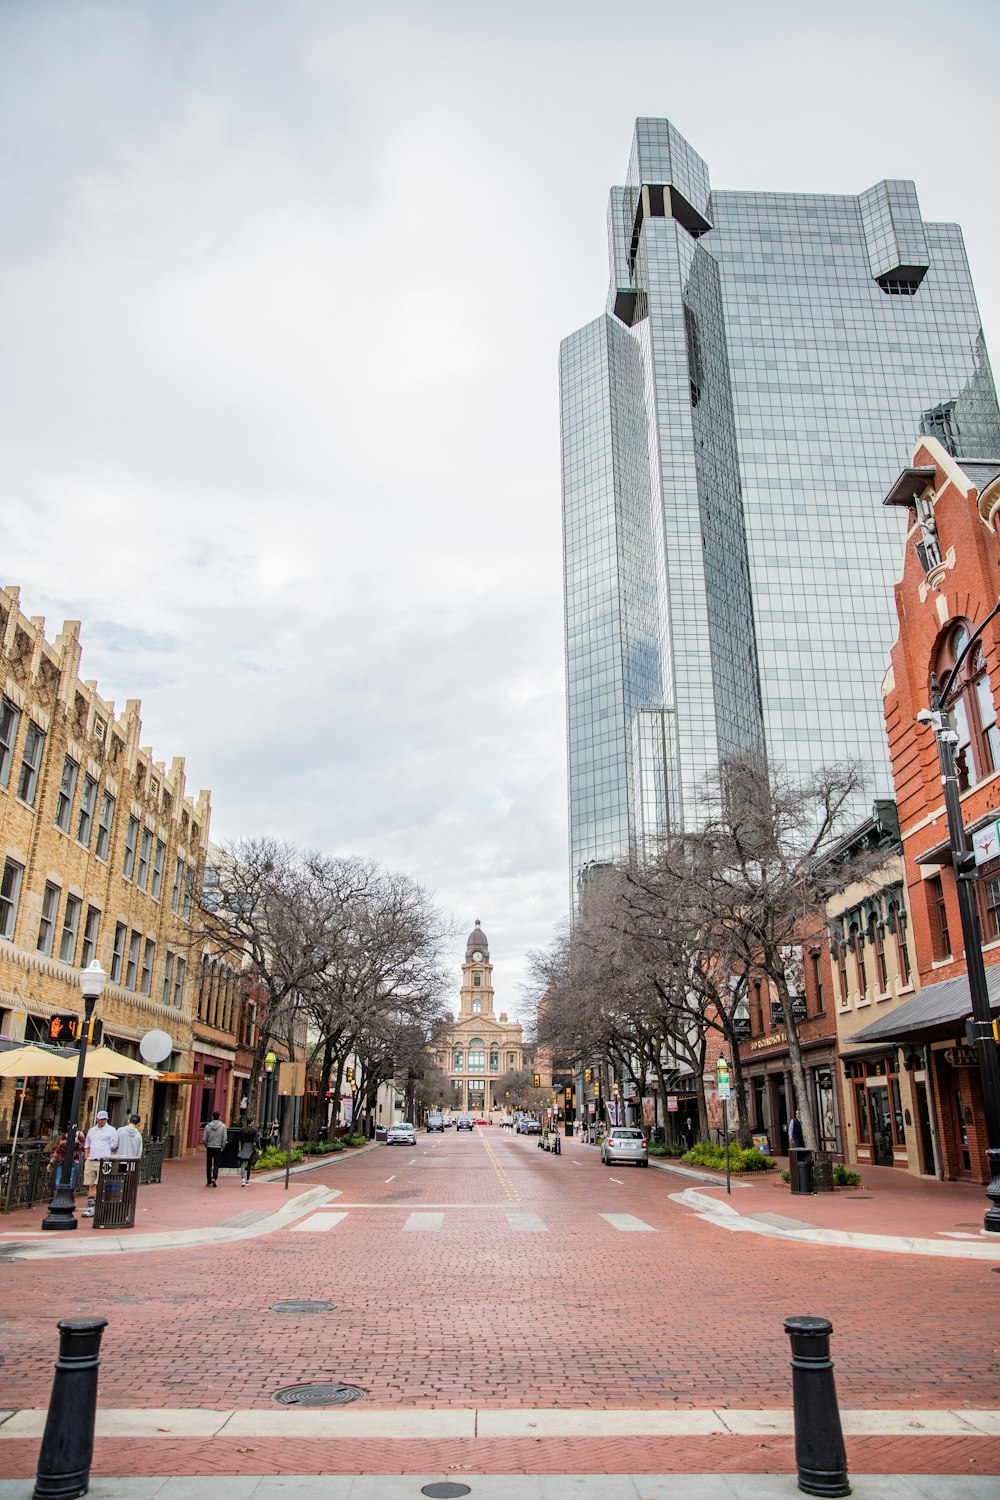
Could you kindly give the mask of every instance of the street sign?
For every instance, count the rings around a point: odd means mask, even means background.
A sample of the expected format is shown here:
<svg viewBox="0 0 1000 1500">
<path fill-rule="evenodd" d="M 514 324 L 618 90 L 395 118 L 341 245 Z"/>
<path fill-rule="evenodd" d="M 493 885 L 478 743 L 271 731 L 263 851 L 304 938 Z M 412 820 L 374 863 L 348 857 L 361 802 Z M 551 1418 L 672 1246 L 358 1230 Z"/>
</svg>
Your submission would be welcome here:
<svg viewBox="0 0 1000 1500">
<path fill-rule="evenodd" d="M 717 1096 L 722 1101 L 729 1100 L 731 1096 L 730 1079 L 728 1064 L 724 1059 L 720 1058 L 717 1064 Z"/>
<path fill-rule="evenodd" d="M 678 1112 L 678 1099 L 676 1095 L 668 1095 L 667 1100 L 667 1108 L 668 1112 Z"/>
<path fill-rule="evenodd" d="M 279 1062 L 278 1095 L 297 1097 L 305 1093 L 305 1074 L 306 1070 L 304 1062 Z"/>
</svg>

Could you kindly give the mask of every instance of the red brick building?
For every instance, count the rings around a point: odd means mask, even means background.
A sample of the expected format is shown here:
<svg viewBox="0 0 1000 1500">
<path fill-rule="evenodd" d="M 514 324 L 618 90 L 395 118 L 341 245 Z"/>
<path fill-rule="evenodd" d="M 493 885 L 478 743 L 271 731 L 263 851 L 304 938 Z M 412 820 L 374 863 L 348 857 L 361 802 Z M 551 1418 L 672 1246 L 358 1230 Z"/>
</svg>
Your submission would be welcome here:
<svg viewBox="0 0 1000 1500">
<path fill-rule="evenodd" d="M 939 1175 L 987 1182 L 986 1137 L 978 1062 L 965 1031 L 971 1009 L 955 879 L 951 863 L 935 734 L 918 716 L 929 709 L 931 673 L 943 680 L 1000 598 L 1000 462 L 954 460 L 934 438 L 924 437 L 916 444 L 911 465 L 900 476 L 884 503 L 907 508 L 909 522 L 902 575 L 895 588 L 899 630 L 882 690 L 898 809 L 915 960 L 921 992 L 852 1036 L 853 1046 L 894 1043 L 904 1064 L 926 1070 Z M 1000 684 L 1000 617 L 988 624 L 961 667 L 949 717 L 957 736 L 956 753 L 964 825 L 977 849 L 976 893 L 991 1004 L 1000 1011 L 1000 730 L 997 707 Z"/>
</svg>

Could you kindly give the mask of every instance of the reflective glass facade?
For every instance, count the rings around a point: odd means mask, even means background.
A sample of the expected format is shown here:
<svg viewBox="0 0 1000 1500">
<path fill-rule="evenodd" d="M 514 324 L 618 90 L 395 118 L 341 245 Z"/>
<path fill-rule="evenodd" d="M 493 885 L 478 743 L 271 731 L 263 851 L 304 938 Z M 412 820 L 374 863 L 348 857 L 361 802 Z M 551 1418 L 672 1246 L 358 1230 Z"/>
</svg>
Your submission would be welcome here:
<svg viewBox="0 0 1000 1500">
<path fill-rule="evenodd" d="M 923 222 L 914 184 L 887 180 L 855 196 L 712 192 L 707 166 L 668 121 L 639 120 L 625 185 L 611 190 L 608 219 L 611 280 L 606 315 L 563 342 L 561 368 L 571 878 L 640 847 L 657 828 L 689 824 L 696 816 L 696 787 L 723 753 L 764 741 L 773 759 L 801 773 L 845 756 L 860 756 L 871 772 L 872 794 L 891 791 L 879 692 L 894 631 L 892 589 L 901 553 L 900 520 L 880 503 L 921 431 L 933 432 L 959 457 L 1000 457 L 1000 417 L 960 231 L 955 225 Z"/>
</svg>

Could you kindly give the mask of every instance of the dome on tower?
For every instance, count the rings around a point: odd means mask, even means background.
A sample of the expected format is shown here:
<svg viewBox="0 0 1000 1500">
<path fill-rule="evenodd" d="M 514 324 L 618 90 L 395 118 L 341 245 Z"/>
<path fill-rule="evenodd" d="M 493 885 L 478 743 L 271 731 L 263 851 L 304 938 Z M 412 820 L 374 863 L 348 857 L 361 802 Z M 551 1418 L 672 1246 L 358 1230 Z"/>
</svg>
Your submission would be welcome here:
<svg viewBox="0 0 1000 1500">
<path fill-rule="evenodd" d="M 469 936 L 466 949 L 466 962 L 475 961 L 474 955 L 481 955 L 482 961 L 488 961 L 489 955 L 488 942 L 477 917 L 474 928 Z"/>
</svg>

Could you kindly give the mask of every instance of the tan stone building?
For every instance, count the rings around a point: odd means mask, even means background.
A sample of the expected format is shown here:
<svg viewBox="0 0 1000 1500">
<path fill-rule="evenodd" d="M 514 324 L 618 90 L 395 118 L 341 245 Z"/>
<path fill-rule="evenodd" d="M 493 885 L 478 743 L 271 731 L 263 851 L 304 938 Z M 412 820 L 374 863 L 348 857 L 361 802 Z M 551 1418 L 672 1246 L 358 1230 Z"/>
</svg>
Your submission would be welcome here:
<svg viewBox="0 0 1000 1500">
<path fill-rule="evenodd" d="M 450 1093 L 444 1104 L 451 1112 L 484 1116 L 490 1111 L 502 1107 L 503 1101 L 494 1098 L 493 1082 L 503 1073 L 524 1067 L 526 1053 L 520 1023 L 509 1021 L 506 1013 L 495 1014 L 492 975 L 488 942 L 477 917 L 475 926 L 468 938 L 462 972 L 459 1013 L 443 1036 L 436 1052 L 437 1065 L 449 1076 Z"/>
<path fill-rule="evenodd" d="M 107 1107 L 115 1124 L 137 1110 L 145 1133 L 166 1138 L 173 1153 L 182 1150 L 187 1138 L 197 973 L 192 937 L 209 831 L 210 797 L 203 790 L 194 801 L 186 795 L 183 759 L 174 759 L 168 770 L 141 741 L 140 702 L 129 699 L 120 718 L 91 682 L 80 681 L 79 622 L 67 622 L 53 643 L 45 640 L 44 619 L 21 614 L 17 589 L 0 589 L 0 1036 L 9 1041 L 47 1039 L 53 1015 L 82 1015 L 79 970 L 97 958 L 109 976 L 95 1015 L 103 1023 L 105 1043 L 135 1058 L 142 1035 L 153 1028 L 167 1032 L 174 1044 L 161 1081 L 118 1079 L 87 1083 L 82 1118 L 89 1123 L 97 1107 Z M 21 1134 L 46 1136 L 65 1119 L 72 1086 L 52 1080 L 27 1080 Z M 9 1135 L 18 1099 L 14 1080 L 0 1085 L 0 1135 Z"/>
</svg>

